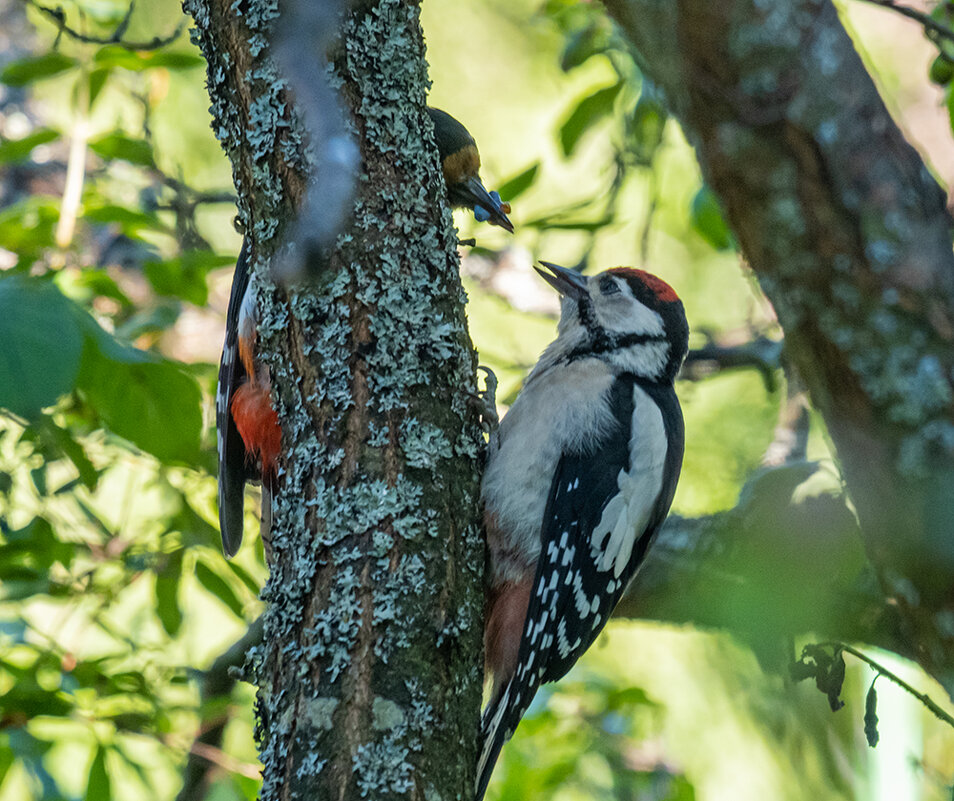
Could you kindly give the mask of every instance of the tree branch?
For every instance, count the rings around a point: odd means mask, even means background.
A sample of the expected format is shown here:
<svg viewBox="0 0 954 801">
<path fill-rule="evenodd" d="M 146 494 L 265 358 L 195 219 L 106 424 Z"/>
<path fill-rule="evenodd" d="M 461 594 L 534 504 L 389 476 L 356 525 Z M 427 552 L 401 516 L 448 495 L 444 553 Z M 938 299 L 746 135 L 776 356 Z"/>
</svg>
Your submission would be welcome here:
<svg viewBox="0 0 954 801">
<path fill-rule="evenodd" d="M 904 627 L 905 648 L 954 695 L 954 631 L 944 622 L 954 616 L 950 577 L 954 572 L 954 259 L 945 195 L 891 119 L 829 0 L 677 0 L 669 4 L 643 0 L 604 0 L 628 37 L 645 74 L 661 88 L 695 146 L 708 183 L 720 198 L 727 217 L 783 328 L 787 353 L 826 422 L 860 521 L 863 541 L 884 593 L 897 608 Z"/>
<path fill-rule="evenodd" d="M 131 20 L 135 5 L 131 1 L 123 18 L 111 34 L 107 37 L 97 37 L 81 33 L 66 23 L 66 14 L 62 7 L 50 8 L 42 5 L 34 0 L 23 0 L 26 4 L 34 8 L 40 13 L 50 19 L 57 27 L 57 40 L 64 34 L 76 41 L 89 44 L 106 45 L 117 45 L 127 50 L 134 51 L 148 51 L 160 49 L 170 44 L 180 36 L 185 27 L 184 23 L 177 26 L 173 33 L 165 37 L 155 37 L 147 42 L 133 42 L 124 40 L 123 38 Z"/>
<path fill-rule="evenodd" d="M 901 4 L 893 0 L 862 0 L 864 2 L 886 8 L 917 22 L 925 29 L 925 33 L 933 40 L 943 39 L 954 44 L 954 31 L 933 19 L 930 15 L 913 8 Z"/>
</svg>

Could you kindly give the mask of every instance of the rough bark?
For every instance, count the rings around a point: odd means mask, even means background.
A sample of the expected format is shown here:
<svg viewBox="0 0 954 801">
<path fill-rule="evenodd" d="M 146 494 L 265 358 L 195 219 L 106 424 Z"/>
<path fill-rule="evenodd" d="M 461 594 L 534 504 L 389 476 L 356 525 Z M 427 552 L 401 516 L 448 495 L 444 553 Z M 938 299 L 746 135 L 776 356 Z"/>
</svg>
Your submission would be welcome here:
<svg viewBox="0 0 954 801">
<path fill-rule="evenodd" d="M 632 43 L 643 71 L 661 88 L 695 146 L 706 178 L 722 201 L 727 218 L 784 328 L 787 351 L 826 422 L 860 521 L 863 541 L 887 600 L 897 606 L 908 651 L 954 694 L 954 420 L 954 259 L 945 196 L 889 115 L 829 0 L 604 0 Z"/>
<path fill-rule="evenodd" d="M 465 798 L 472 790 L 480 696 L 483 545 L 477 516 L 478 462 L 482 441 L 469 395 L 475 387 L 475 362 L 464 319 L 454 228 L 446 205 L 425 104 L 428 85 L 417 2 L 382 0 L 353 3 L 333 55 L 335 82 L 349 111 L 362 162 L 352 227 L 341 235 L 330 263 L 313 285 L 295 290 L 276 289 L 267 279 L 268 258 L 283 244 L 309 175 L 305 133 L 270 53 L 269 35 L 278 11 L 273 0 L 185 0 L 196 22 L 195 40 L 206 56 L 214 129 L 232 161 L 242 223 L 253 244 L 253 267 L 263 286 L 259 335 L 260 353 L 270 366 L 283 431 L 284 453 L 270 539 L 264 642 L 250 661 L 259 689 L 257 707 L 264 799 Z"/>
</svg>

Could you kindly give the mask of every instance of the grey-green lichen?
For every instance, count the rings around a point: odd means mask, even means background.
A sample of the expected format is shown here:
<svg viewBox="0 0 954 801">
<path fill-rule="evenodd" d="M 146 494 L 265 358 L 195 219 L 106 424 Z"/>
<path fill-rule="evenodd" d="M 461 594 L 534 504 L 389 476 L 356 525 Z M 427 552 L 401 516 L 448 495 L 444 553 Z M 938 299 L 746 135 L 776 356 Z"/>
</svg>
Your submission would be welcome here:
<svg viewBox="0 0 954 801">
<path fill-rule="evenodd" d="M 388 798 L 424 793 L 430 798 L 462 798 L 468 793 L 481 691 L 480 653 L 484 548 L 478 524 L 476 465 L 483 443 L 469 398 L 474 389 L 474 360 L 462 312 L 464 297 L 457 274 L 456 239 L 443 193 L 425 105 L 427 84 L 416 5 L 393 0 L 358 3 L 343 29 L 342 45 L 334 51 L 335 81 L 352 103 L 352 122 L 364 156 L 352 227 L 340 235 L 334 269 L 311 286 L 281 291 L 268 281 L 267 256 L 275 252 L 293 215 L 289 189 L 304 186 L 307 140 L 269 55 L 268 32 L 278 10 L 275 1 L 243 0 L 232 5 L 230 23 L 247 29 L 248 52 L 229 52 L 215 36 L 208 2 L 186 0 L 198 28 L 194 38 L 207 55 L 214 130 L 235 165 L 241 221 L 256 243 L 254 270 L 260 290 L 259 350 L 270 367 L 286 449 L 273 506 L 265 642 L 256 655 L 260 747 L 264 769 L 263 800 L 281 798 L 283 782 L 292 782 L 292 797 L 327 797 L 349 782 L 365 797 Z M 446 743 L 464 743 L 459 762 L 447 759 Z"/>
</svg>

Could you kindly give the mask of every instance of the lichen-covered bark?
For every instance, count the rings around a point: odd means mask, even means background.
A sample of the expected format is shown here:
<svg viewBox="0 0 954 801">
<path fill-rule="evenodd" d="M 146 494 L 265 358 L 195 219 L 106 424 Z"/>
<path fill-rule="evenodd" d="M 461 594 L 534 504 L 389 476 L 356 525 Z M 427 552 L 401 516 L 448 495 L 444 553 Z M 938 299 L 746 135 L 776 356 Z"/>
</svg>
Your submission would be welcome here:
<svg viewBox="0 0 954 801">
<path fill-rule="evenodd" d="M 954 259 L 943 193 L 894 124 L 828 0 L 604 0 L 632 42 L 643 70 L 664 92 L 697 150 L 706 178 L 723 202 L 725 212 L 785 331 L 786 348 L 825 419 L 859 517 L 866 549 L 889 601 L 897 604 L 909 651 L 954 694 L 954 400 Z"/>
<path fill-rule="evenodd" d="M 483 546 L 478 523 L 478 458 L 482 440 L 468 395 L 474 389 L 474 357 L 465 326 L 454 233 L 424 108 L 428 83 L 416 1 L 380 0 L 354 3 L 333 56 L 335 79 L 349 111 L 363 161 L 351 228 L 342 234 L 328 268 L 314 285 L 286 292 L 266 280 L 268 257 L 279 247 L 302 194 L 307 174 L 306 137 L 270 56 L 268 35 L 278 11 L 276 0 L 185 0 L 197 26 L 194 37 L 206 56 L 214 130 L 233 162 L 242 222 L 252 239 L 255 271 L 264 283 L 259 334 L 261 354 L 270 365 L 283 431 L 284 457 L 272 525 L 264 642 L 253 657 L 265 799 L 466 798 L 472 791 L 480 697 Z"/>
</svg>

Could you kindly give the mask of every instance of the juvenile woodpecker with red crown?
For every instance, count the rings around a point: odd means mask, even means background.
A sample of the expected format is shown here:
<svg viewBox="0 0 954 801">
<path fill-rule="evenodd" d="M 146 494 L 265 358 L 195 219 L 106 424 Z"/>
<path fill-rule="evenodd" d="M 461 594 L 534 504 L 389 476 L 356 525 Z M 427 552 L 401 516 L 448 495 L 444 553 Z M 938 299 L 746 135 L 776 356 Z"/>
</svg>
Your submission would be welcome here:
<svg viewBox="0 0 954 801">
<path fill-rule="evenodd" d="M 243 537 L 244 488 L 247 482 L 260 480 L 263 488 L 262 509 L 262 527 L 265 532 L 270 525 L 271 497 L 276 489 L 276 471 L 281 449 L 281 429 L 271 401 L 271 387 L 268 369 L 256 359 L 257 314 L 255 284 L 249 269 L 249 242 L 246 238 L 236 266 L 227 314 L 225 339 L 220 365 L 216 403 L 219 520 L 224 552 L 230 557 L 237 552 Z M 478 221 L 486 221 L 512 233 L 514 229 L 507 215 L 511 208 L 497 194 L 486 190 L 479 177 L 480 157 L 474 140 L 463 125 L 444 111 L 429 107 L 427 111 L 432 122 L 448 198 L 452 208 L 470 208 Z"/>
<path fill-rule="evenodd" d="M 481 801 L 500 750 L 513 733 L 540 685 L 563 677 L 597 637 L 642 562 L 672 503 L 685 449 L 683 419 L 673 383 L 688 348 L 688 326 L 683 306 L 673 289 L 658 277 L 638 269 L 614 268 L 591 277 L 543 261 L 549 272 L 537 270 L 562 296 L 558 338 L 544 351 L 491 441 L 482 487 L 490 557 L 488 610 L 485 634 L 485 663 L 493 678 L 492 694 L 481 720 L 482 746 L 475 797 Z"/>
</svg>

